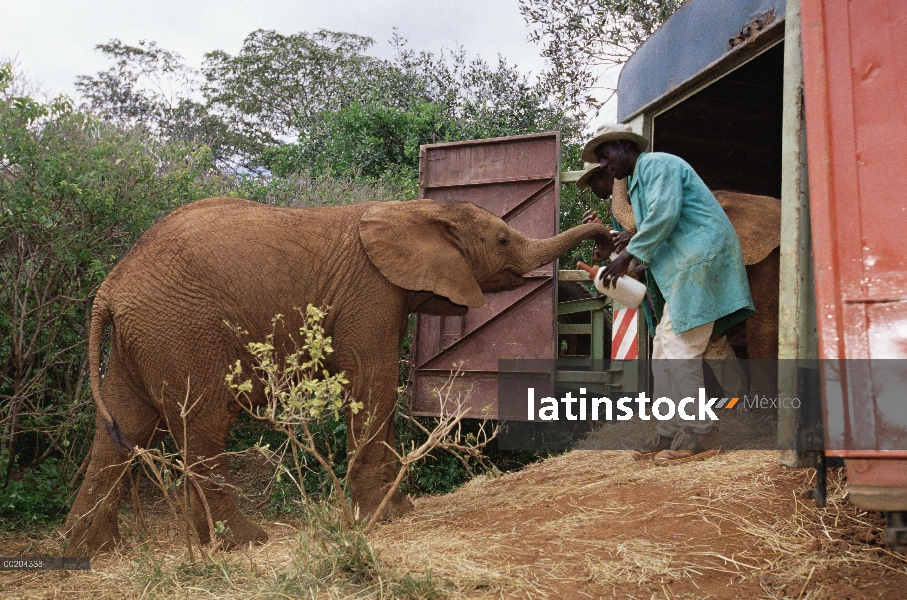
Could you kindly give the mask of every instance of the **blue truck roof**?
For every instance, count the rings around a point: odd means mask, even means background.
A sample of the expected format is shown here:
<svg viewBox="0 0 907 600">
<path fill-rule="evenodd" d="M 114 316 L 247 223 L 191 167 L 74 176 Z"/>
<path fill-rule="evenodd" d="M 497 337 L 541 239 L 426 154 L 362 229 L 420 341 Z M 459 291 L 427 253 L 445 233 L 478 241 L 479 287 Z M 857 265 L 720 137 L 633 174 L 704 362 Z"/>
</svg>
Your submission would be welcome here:
<svg viewBox="0 0 907 600">
<path fill-rule="evenodd" d="M 740 34 L 743 27 L 761 15 L 769 15 L 770 22 L 766 28 L 776 28 L 783 23 L 787 0 L 691 0 L 679 9 L 643 43 L 624 65 L 619 78 L 617 93 L 618 99 L 617 120 L 624 122 L 635 116 L 646 108 L 682 91 L 690 83 L 709 70 L 710 66 L 731 54 L 746 51 L 746 43 L 732 48 L 730 40 Z"/>
</svg>

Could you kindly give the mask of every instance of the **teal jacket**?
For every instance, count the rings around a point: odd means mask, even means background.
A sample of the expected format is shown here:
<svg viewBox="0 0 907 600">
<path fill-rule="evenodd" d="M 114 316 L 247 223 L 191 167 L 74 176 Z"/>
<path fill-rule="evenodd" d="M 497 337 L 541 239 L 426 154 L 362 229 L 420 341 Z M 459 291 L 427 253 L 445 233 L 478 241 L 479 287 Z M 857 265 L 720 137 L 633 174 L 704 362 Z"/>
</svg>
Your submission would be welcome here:
<svg viewBox="0 0 907 600">
<path fill-rule="evenodd" d="M 755 313 L 738 236 L 723 209 L 701 179 L 685 161 L 675 155 L 656 153 L 642 153 L 628 182 L 630 200 L 638 230 L 626 249 L 648 267 L 669 309 L 674 330 L 681 333 L 710 322 L 715 322 L 713 336 L 717 336 L 731 326 Z"/>
</svg>

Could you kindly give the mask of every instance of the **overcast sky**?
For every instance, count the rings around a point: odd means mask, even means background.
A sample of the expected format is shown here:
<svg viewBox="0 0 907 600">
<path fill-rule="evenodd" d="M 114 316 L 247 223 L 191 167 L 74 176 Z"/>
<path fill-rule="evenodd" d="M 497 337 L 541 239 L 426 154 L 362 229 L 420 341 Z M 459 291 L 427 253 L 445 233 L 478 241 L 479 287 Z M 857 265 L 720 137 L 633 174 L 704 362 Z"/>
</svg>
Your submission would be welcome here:
<svg viewBox="0 0 907 600">
<path fill-rule="evenodd" d="M 75 96 L 75 76 L 93 74 L 110 66 L 93 46 L 115 38 L 133 46 L 141 39 L 157 41 L 164 48 L 181 53 L 189 66 L 201 67 L 203 53 L 217 49 L 236 55 L 246 35 L 257 29 L 273 29 L 283 34 L 326 29 L 366 35 L 377 40 L 372 54 L 387 58 L 393 54 L 388 42 L 395 26 L 412 49 L 434 51 L 462 46 L 470 56 L 479 55 L 492 63 L 499 54 L 528 73 L 536 74 L 544 67 L 539 48 L 527 40 L 530 29 L 520 16 L 517 0 L 456 0 L 448 3 L 424 0 L 292 0 L 1 0 L 0 5 L 0 59 L 16 58 L 19 68 L 51 94 L 64 93 Z"/>
</svg>

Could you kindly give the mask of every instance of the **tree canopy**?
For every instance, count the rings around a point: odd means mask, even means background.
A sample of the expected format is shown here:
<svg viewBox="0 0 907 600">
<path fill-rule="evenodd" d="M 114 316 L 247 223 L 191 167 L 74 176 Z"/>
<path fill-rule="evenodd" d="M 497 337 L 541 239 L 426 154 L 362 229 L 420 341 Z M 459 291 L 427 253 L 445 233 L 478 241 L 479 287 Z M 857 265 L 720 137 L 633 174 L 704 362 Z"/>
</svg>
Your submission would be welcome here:
<svg viewBox="0 0 907 600">
<path fill-rule="evenodd" d="M 607 68 L 622 65 L 643 41 L 687 0 L 519 0 L 521 14 L 532 28 L 530 39 L 541 46 L 548 68 L 542 77 L 542 84 L 549 93 L 560 98 L 567 109 L 582 116 L 588 111 L 597 111 L 610 95 L 596 94 L 600 74 Z"/>
<path fill-rule="evenodd" d="M 287 35 L 260 29 L 250 34 L 235 57 L 221 50 L 208 52 L 200 69 L 193 69 L 177 54 L 145 40 L 133 47 L 116 40 L 96 47 L 115 63 L 109 70 L 79 78 L 77 85 L 87 108 L 105 120 L 144 126 L 166 138 L 208 144 L 219 164 L 242 172 L 266 169 L 281 174 L 300 171 L 313 172 L 357 173 L 374 177 L 386 172 L 414 174 L 418 165 L 418 144 L 558 129 L 576 137 L 579 133 L 576 121 L 536 83 L 500 56 L 495 64 L 468 58 L 464 50 L 418 53 L 408 48 L 404 39 L 395 34 L 391 40 L 397 52 L 392 60 L 379 59 L 367 54 L 375 44 L 373 39 L 349 33 L 325 31 Z"/>
<path fill-rule="evenodd" d="M 685 0 L 519 0 L 521 12 L 531 29 L 529 37 L 540 46 L 548 65 L 545 71 L 532 78 L 501 57 L 494 62 L 468 57 L 464 49 L 415 52 L 395 31 L 391 39 L 396 54 L 390 61 L 372 56 L 375 40 L 361 35 L 323 30 L 286 35 L 265 29 L 249 33 L 236 56 L 221 50 L 209 51 L 198 68 L 187 65 L 180 55 L 146 40 L 133 47 L 116 39 L 96 47 L 114 63 L 108 70 L 78 78 L 77 87 L 84 99 L 84 108 L 107 121 L 144 127 L 166 139 L 207 145 L 220 169 L 240 173 L 332 173 L 370 178 L 384 176 L 416 178 L 419 144 L 560 129 L 566 144 L 579 143 L 582 129 L 607 99 L 597 85 L 603 69 L 622 63 Z"/>
</svg>

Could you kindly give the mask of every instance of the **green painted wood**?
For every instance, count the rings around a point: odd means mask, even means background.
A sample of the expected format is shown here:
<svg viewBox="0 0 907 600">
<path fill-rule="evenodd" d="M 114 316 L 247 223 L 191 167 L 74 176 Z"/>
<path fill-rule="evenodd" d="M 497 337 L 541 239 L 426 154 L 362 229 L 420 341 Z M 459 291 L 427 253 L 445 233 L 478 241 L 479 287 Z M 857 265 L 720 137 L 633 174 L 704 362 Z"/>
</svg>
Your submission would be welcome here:
<svg viewBox="0 0 907 600">
<path fill-rule="evenodd" d="M 558 335 L 588 335 L 593 334 L 593 324 L 558 324 Z"/>
<path fill-rule="evenodd" d="M 578 383 L 606 385 L 613 385 L 619 381 L 620 377 L 620 373 L 611 371 L 563 371 L 559 370 L 557 373 L 557 381 L 563 383 Z"/>
<path fill-rule="evenodd" d="M 603 350 L 604 344 L 605 313 L 603 309 L 592 312 L 591 350 L 592 361 L 605 359 Z"/>
<path fill-rule="evenodd" d="M 611 301 L 608 297 L 601 297 L 570 301 L 559 303 L 557 307 L 557 314 L 561 315 L 600 310 L 604 309 Z"/>
<path fill-rule="evenodd" d="M 782 138 L 782 209 L 779 308 L 779 397 L 798 397 L 798 374 L 791 359 L 818 358 L 815 297 L 813 284 L 811 239 L 804 112 L 801 100 L 803 91 L 803 73 L 801 39 L 800 0 L 789 0 L 786 9 Z M 796 447 L 800 420 L 799 409 L 779 407 L 778 438 L 782 447 Z M 808 466 L 805 457 L 795 453 L 781 452 L 780 462 L 788 467 Z"/>
</svg>

